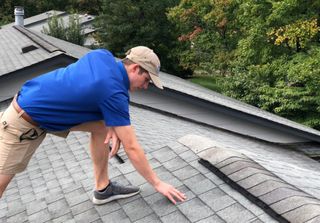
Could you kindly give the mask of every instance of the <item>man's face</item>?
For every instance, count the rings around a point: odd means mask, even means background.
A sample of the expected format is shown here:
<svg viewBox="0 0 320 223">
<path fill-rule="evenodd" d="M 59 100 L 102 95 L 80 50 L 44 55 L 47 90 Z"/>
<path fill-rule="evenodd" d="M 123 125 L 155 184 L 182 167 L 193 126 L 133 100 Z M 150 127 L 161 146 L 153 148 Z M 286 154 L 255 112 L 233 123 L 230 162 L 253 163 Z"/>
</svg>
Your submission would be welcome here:
<svg viewBox="0 0 320 223">
<path fill-rule="evenodd" d="M 137 66 L 137 69 L 133 70 L 133 74 L 131 79 L 130 80 L 130 91 L 140 90 L 143 89 L 147 89 L 149 84 L 151 80 L 149 73 L 145 70 L 139 66 Z"/>
</svg>

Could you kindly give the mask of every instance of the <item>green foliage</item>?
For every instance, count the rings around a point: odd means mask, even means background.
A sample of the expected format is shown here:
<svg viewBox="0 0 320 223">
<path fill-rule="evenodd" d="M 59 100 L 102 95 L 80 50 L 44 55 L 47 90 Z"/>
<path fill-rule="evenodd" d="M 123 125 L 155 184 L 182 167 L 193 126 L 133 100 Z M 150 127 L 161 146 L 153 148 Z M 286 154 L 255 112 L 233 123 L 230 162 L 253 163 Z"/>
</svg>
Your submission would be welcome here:
<svg viewBox="0 0 320 223">
<path fill-rule="evenodd" d="M 237 2 L 229 0 L 207 0 L 203 1 L 191 0 L 182 0 L 179 5 L 174 7 L 169 10 L 168 17 L 176 26 L 180 34 L 178 39 L 180 42 L 179 48 L 180 52 L 180 64 L 184 67 L 194 70 L 201 69 L 210 72 L 219 72 L 223 74 L 227 73 L 231 61 L 234 57 L 234 51 L 238 39 L 240 35 L 237 25 L 237 21 L 234 19 Z"/>
<path fill-rule="evenodd" d="M 214 81 L 207 79 L 215 86 L 219 86 L 222 93 L 279 115 L 305 124 L 320 130 L 320 97 L 319 93 L 320 77 L 320 43 L 319 20 L 320 2 L 316 0 L 307 1 L 299 0 L 206 0 L 202 1 L 192 0 L 181 0 L 179 5 L 170 9 L 168 16 L 178 29 L 180 37 L 179 41 L 184 44 L 180 49 L 180 62 L 183 66 L 188 67 L 196 72 L 200 70 L 204 73 L 213 74 Z M 202 85 L 207 86 L 211 84 L 200 81 Z M 222 74 L 225 78 L 219 78 L 217 74 Z"/>
<path fill-rule="evenodd" d="M 67 26 L 64 24 L 63 20 L 56 15 L 54 15 L 49 19 L 48 24 L 48 28 L 44 27 L 43 32 L 48 35 L 74 43 L 78 45 L 83 45 L 84 43 L 85 38 L 79 22 L 79 17 L 77 16 L 69 16 L 69 22 Z"/>
<path fill-rule="evenodd" d="M 218 76 L 194 76 L 189 80 L 192 82 L 200 85 L 214 91 L 218 92 L 222 92 L 223 88 L 223 86 L 221 86 L 222 78 L 224 77 Z"/>
<path fill-rule="evenodd" d="M 96 27 L 98 30 L 98 38 L 102 46 L 112 51 L 117 57 L 123 57 L 128 49 L 138 45 L 144 45 L 153 49 L 159 55 L 161 62 L 162 70 L 172 73 L 177 73 L 183 76 L 185 73 L 176 63 L 177 58 L 175 52 L 177 42 L 175 41 L 177 37 L 173 27 L 168 21 L 166 17 L 166 9 L 173 6 L 178 2 L 175 0 L 165 0 L 161 1 L 147 0 L 143 1 L 125 0 L 112 1 L 110 0 L 103 0 L 103 13 L 96 20 Z"/>
<path fill-rule="evenodd" d="M 317 23 L 317 19 L 313 19 L 309 20 L 298 20 L 295 22 L 276 29 L 275 28 L 271 30 L 268 34 L 274 42 L 275 45 L 279 45 L 284 44 L 289 48 L 293 48 L 298 52 L 302 49 L 306 47 L 308 43 L 312 41 L 312 40 L 318 33 L 320 29 L 319 28 Z"/>
<path fill-rule="evenodd" d="M 236 75 L 228 77 L 225 81 L 226 90 L 225 93 L 230 96 L 240 99 L 245 102 L 256 106 L 284 117 L 297 121 L 315 128 L 320 129 L 320 64 L 319 60 L 320 52 L 320 47 L 306 52 L 297 53 L 290 57 L 283 57 L 274 61 L 269 64 L 250 66 L 246 72 L 239 73 Z"/>
</svg>

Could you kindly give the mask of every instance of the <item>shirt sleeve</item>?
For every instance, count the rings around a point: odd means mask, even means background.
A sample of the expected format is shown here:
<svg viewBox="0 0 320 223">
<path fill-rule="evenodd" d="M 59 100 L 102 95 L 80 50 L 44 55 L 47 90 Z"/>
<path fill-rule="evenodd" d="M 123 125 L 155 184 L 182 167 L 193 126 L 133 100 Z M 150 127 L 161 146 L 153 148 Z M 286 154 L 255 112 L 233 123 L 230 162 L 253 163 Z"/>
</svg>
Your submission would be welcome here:
<svg viewBox="0 0 320 223">
<path fill-rule="evenodd" d="M 106 126 L 114 127 L 117 126 L 126 126 L 131 125 L 129 111 L 129 99 L 125 94 L 121 93 L 116 93 L 103 100 L 100 105 L 100 108 L 103 114 Z"/>
</svg>

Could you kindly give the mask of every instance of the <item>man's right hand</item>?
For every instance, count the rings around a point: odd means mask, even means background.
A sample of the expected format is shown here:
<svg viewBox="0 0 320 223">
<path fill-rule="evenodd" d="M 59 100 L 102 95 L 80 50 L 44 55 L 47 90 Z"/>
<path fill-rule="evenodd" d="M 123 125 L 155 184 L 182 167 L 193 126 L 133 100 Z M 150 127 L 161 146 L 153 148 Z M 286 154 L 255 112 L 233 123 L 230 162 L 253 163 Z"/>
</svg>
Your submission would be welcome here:
<svg viewBox="0 0 320 223">
<path fill-rule="evenodd" d="M 186 195 L 181 192 L 171 185 L 166 183 L 162 181 L 158 181 L 160 182 L 155 185 L 155 188 L 157 191 L 165 196 L 174 204 L 178 201 L 182 202 L 186 200 Z"/>
</svg>

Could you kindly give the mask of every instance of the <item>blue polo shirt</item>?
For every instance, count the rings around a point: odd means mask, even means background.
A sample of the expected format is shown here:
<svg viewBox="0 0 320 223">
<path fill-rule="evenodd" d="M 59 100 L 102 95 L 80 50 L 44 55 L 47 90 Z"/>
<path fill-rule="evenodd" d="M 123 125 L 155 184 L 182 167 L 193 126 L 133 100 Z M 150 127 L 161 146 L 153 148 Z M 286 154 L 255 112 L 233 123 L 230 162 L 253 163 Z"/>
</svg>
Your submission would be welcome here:
<svg viewBox="0 0 320 223">
<path fill-rule="evenodd" d="M 18 103 L 31 117 L 36 122 L 43 128 L 52 131 L 60 131 L 65 130 L 82 123 L 99 120 L 104 120 L 107 126 L 123 126 L 130 125 L 129 108 L 129 81 L 127 73 L 122 62 L 117 62 L 111 53 L 106 50 L 100 49 L 91 51 L 76 62 L 64 68 L 58 69 L 35 78 L 26 82 L 22 87 L 19 93 L 18 99 Z"/>
</svg>

